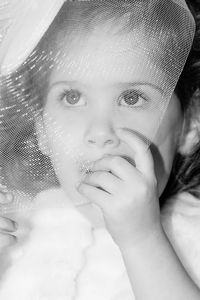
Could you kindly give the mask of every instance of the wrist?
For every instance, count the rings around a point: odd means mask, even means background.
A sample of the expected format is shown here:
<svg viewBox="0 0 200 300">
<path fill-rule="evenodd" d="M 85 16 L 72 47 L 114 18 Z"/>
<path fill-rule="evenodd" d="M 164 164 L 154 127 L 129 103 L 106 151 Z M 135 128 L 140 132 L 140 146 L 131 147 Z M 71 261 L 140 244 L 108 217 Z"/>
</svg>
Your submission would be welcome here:
<svg viewBox="0 0 200 300">
<path fill-rule="evenodd" d="M 122 252 L 132 251 L 137 252 L 141 254 L 143 249 L 149 251 L 151 247 L 152 248 L 151 252 L 152 251 L 154 247 L 158 247 L 164 245 L 162 244 L 168 243 L 168 240 L 164 231 L 161 224 L 158 224 L 152 231 L 148 230 L 147 232 L 132 238 L 120 240 L 121 241 L 117 243 Z"/>
</svg>

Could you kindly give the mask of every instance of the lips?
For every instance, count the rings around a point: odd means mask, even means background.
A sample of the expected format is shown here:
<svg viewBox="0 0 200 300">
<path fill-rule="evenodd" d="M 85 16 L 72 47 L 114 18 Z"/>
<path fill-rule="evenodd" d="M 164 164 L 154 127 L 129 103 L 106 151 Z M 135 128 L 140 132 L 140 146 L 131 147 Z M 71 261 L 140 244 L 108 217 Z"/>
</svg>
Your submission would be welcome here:
<svg viewBox="0 0 200 300">
<path fill-rule="evenodd" d="M 82 175 L 84 175 L 92 173 L 92 167 L 95 161 L 97 161 L 97 159 L 92 161 L 88 160 L 82 161 L 79 166 L 79 170 Z M 127 155 L 125 155 L 115 154 L 121 157 L 127 161 L 132 165 L 135 167 L 136 167 L 136 163 L 135 163 L 134 159 Z M 105 154 L 102 158 L 106 156 Z M 101 159 L 100 157 L 99 159 Z"/>
<path fill-rule="evenodd" d="M 85 160 L 87 161 L 82 161 L 80 164 L 79 169 L 80 173 L 84 175 L 85 174 L 91 173 L 91 170 L 94 163 L 94 161 L 93 161 Z"/>
</svg>

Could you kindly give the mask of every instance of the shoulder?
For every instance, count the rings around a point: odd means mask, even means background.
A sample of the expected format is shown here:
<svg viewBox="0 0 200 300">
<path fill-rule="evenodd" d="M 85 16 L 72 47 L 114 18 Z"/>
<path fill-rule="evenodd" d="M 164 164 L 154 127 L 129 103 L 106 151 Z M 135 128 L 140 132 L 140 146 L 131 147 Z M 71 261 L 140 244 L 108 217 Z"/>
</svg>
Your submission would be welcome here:
<svg viewBox="0 0 200 300">
<path fill-rule="evenodd" d="M 189 274 L 196 283 L 200 288 L 200 199 L 196 198 L 188 193 L 181 193 L 168 200 L 166 205 L 162 211 L 161 216 L 163 227 L 173 247 L 182 263 Z"/>
<path fill-rule="evenodd" d="M 175 195 L 169 199 L 168 200 L 162 210 L 162 215 L 163 217 L 171 215 L 181 215 L 187 217 L 191 216 L 194 217 L 200 217 L 200 199 L 199 199 L 195 197 L 191 194 L 186 192 L 185 192 Z"/>
</svg>

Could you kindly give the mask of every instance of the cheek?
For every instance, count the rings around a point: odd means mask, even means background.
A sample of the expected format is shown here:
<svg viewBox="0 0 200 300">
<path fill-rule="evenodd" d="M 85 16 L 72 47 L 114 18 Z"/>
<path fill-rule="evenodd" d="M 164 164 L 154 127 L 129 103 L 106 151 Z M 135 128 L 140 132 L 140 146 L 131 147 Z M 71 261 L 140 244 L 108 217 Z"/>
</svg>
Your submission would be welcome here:
<svg viewBox="0 0 200 300">
<path fill-rule="evenodd" d="M 176 142 L 173 137 L 174 136 L 170 135 L 166 138 L 165 142 L 160 145 L 155 144 L 151 146 L 151 149 L 154 161 L 154 164 L 156 176 L 158 182 L 158 186 L 159 196 L 161 195 L 168 181 L 171 171 L 174 157 L 176 153 Z"/>
<path fill-rule="evenodd" d="M 179 101 L 174 95 L 170 103 L 164 119 L 159 129 L 159 131 L 156 137 L 155 142 L 151 149 L 154 158 L 155 168 L 156 175 L 158 182 L 159 195 L 161 195 L 168 181 L 171 171 L 173 163 L 174 158 L 176 154 L 180 137 L 182 130 L 183 117 Z"/>
<path fill-rule="evenodd" d="M 82 141 L 81 133 L 80 128 L 81 128 L 79 124 L 70 118 L 55 118 L 57 119 L 51 117 L 45 120 L 45 126 L 47 134 L 49 153 L 51 159 L 55 169 L 56 173 L 60 173 L 60 170 L 69 170 L 70 166 L 70 170 L 78 164 L 82 156 L 84 155 L 81 141 Z"/>
</svg>

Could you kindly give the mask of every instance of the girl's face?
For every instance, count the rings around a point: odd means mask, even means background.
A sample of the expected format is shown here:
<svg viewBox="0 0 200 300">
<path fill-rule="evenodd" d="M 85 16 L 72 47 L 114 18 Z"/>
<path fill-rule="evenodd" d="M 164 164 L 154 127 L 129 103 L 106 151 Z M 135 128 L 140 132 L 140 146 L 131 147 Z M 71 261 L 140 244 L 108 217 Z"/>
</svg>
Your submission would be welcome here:
<svg viewBox="0 0 200 300">
<path fill-rule="evenodd" d="M 150 108 L 159 106 L 162 98 L 162 92 L 155 78 L 141 66 L 149 66 L 151 62 L 141 53 L 130 51 L 133 47 L 133 40 L 128 33 L 121 36 L 97 31 L 86 39 L 74 39 L 69 46 L 66 42 L 63 53 L 62 62 L 53 70 L 50 80 L 47 98 L 45 104 L 43 117 L 39 119 L 37 129 L 40 148 L 42 152 L 50 157 L 59 181 L 62 187 L 75 202 L 83 201 L 82 197 L 75 188 L 85 175 L 91 163 L 107 154 L 124 156 L 134 161 L 134 156 L 128 144 L 121 141 L 117 134 L 117 128 L 125 128 L 134 132 L 138 132 L 149 139 L 152 133 L 156 131 L 155 122 L 157 111 Z M 155 164 L 155 169 L 158 181 L 159 194 L 161 194 L 167 182 L 171 169 L 172 163 L 179 137 L 182 123 L 182 115 L 179 100 L 173 95 L 164 118 L 154 139 L 151 148 Z M 160 72 L 159 79 L 165 80 L 164 75 Z"/>
</svg>

